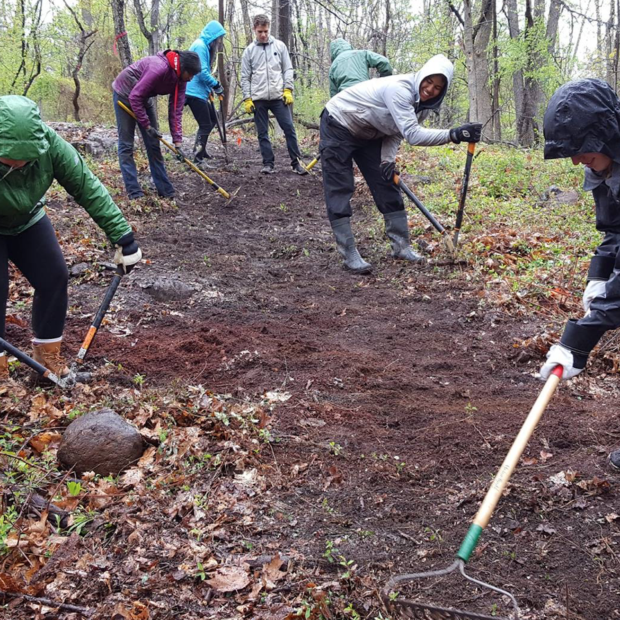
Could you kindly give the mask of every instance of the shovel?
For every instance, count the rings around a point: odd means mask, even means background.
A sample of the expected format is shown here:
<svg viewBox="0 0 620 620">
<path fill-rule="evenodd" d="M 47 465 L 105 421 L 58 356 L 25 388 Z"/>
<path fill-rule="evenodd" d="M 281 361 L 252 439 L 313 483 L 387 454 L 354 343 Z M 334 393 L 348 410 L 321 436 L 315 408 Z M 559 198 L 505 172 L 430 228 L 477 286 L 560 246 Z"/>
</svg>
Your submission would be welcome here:
<svg viewBox="0 0 620 620">
<path fill-rule="evenodd" d="M 0 348 L 5 350 L 39 374 L 43 378 L 48 379 L 63 389 L 73 387 L 76 381 L 78 365 L 82 364 L 98 330 L 122 279 L 124 272 L 120 265 L 107 290 L 103 300 L 97 312 L 78 353 L 76 360 L 71 366 L 69 374 L 61 378 L 22 351 L 12 345 L 0 337 Z"/>
<path fill-rule="evenodd" d="M 213 187 L 213 189 L 229 200 L 231 195 L 218 185 L 192 162 L 188 159 L 184 157 L 184 162 L 193 170 L 197 173 Z M 133 111 L 126 106 L 121 100 L 117 101 L 119 107 L 120 107 L 137 121 L 137 119 Z M 178 154 L 177 149 L 170 143 L 160 136 L 159 141 L 176 154 Z"/>
<path fill-rule="evenodd" d="M 564 370 L 559 364 L 551 373 L 513 443 L 493 481 L 462 543 L 454 561 L 449 567 L 439 570 L 395 576 L 388 581 L 381 594 L 383 601 L 391 611 L 409 618 L 452 620 L 478 619 L 487 620 L 503 620 L 499 617 L 433 606 L 410 600 L 396 598 L 393 593 L 397 585 L 402 583 L 447 575 L 458 570 L 465 579 L 478 585 L 506 596 L 511 600 L 515 612 L 512 619 L 519 620 L 519 609 L 515 597 L 509 592 L 473 578 L 465 573 L 465 566 L 476 546 L 481 533 L 487 525 L 517 463 L 556 389 L 561 379 Z"/>
<path fill-rule="evenodd" d="M 446 230 L 435 218 L 402 180 L 398 174 L 395 174 L 393 178 L 393 182 L 402 189 L 407 196 L 442 236 L 445 247 L 450 251 L 454 252 L 454 247 L 450 238 Z"/>
<path fill-rule="evenodd" d="M 471 142 L 468 145 L 468 149 L 462 184 L 461 193 L 456 219 L 453 243 L 454 248 L 453 249 L 455 253 L 458 243 L 459 235 L 462 224 L 464 213 L 465 204 L 473 158 L 475 150 L 475 143 Z"/>
</svg>

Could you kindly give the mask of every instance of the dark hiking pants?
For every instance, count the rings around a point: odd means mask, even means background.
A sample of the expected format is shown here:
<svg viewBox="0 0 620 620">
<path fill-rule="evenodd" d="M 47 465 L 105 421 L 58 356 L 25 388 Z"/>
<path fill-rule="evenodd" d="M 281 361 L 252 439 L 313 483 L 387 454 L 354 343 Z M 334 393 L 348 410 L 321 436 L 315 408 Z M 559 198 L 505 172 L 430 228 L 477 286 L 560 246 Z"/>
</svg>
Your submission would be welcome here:
<svg viewBox="0 0 620 620">
<path fill-rule="evenodd" d="M 354 191 L 353 160 L 357 164 L 372 194 L 379 211 L 384 214 L 404 210 L 404 203 L 399 189 L 393 182 L 384 180 L 380 172 L 382 139 L 366 140 L 355 137 L 324 110 L 321 116 L 319 149 L 322 169 L 324 194 L 329 220 L 333 221 L 343 217 L 351 217 L 352 213 L 350 201 Z"/>
</svg>

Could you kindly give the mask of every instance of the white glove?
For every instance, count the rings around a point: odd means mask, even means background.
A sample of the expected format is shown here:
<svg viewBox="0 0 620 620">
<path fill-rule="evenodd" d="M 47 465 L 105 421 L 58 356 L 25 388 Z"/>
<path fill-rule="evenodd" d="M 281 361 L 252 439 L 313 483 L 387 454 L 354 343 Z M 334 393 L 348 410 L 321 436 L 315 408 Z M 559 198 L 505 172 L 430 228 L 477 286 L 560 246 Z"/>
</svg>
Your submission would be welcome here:
<svg viewBox="0 0 620 620">
<path fill-rule="evenodd" d="M 139 262 L 142 257 L 142 253 L 137 243 L 134 239 L 133 233 L 129 232 L 119 239 L 116 245 L 116 250 L 114 258 L 116 265 L 122 267 L 124 272 L 127 274 L 132 270 L 133 266 Z"/>
<path fill-rule="evenodd" d="M 573 354 L 570 350 L 560 344 L 556 344 L 552 346 L 547 354 L 547 361 L 542 367 L 540 371 L 540 379 L 546 381 L 554 369 L 560 364 L 563 368 L 563 373 L 561 378 L 564 380 L 573 378 L 582 372 L 585 369 L 578 369 L 573 366 L 574 363 Z"/>
<path fill-rule="evenodd" d="M 597 280 L 593 280 L 588 282 L 582 298 L 583 307 L 585 312 L 585 316 L 589 316 L 591 302 L 598 297 L 606 297 L 606 287 L 607 281 Z"/>
</svg>

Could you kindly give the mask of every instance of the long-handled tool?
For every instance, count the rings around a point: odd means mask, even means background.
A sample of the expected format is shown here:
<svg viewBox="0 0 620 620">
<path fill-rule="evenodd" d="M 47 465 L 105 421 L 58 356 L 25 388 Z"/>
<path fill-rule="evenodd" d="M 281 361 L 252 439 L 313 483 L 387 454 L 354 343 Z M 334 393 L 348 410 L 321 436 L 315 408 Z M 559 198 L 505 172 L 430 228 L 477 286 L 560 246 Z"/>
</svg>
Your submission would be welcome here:
<svg viewBox="0 0 620 620">
<path fill-rule="evenodd" d="M 122 267 L 118 266 L 115 274 L 107 289 L 106 293 L 102 302 L 99 307 L 91 325 L 86 335 L 79 351 L 75 362 L 73 363 L 68 376 L 73 383 L 77 374 L 77 367 L 83 363 L 85 358 L 102 322 L 104 317 L 108 310 L 112 300 L 121 282 L 124 272 Z"/>
<path fill-rule="evenodd" d="M 226 117 L 224 111 L 224 97 L 221 95 L 219 95 L 219 115 L 217 111 L 215 113 L 216 119 L 216 123 L 218 128 L 218 132 L 224 149 L 225 161 L 228 165 L 229 161 L 229 157 L 227 147 L 226 124 Z"/>
<path fill-rule="evenodd" d="M 400 598 L 392 594 L 398 584 L 428 578 L 443 576 L 458 570 L 469 581 L 509 597 L 515 610 L 514 618 L 519 619 L 519 610 L 515 597 L 509 592 L 473 578 L 465 573 L 464 568 L 475 548 L 482 532 L 487 525 L 516 465 L 558 385 L 563 371 L 562 366 L 557 366 L 552 372 L 529 413 L 491 485 L 461 545 L 454 562 L 445 569 L 420 573 L 406 574 L 393 577 L 388 581 L 381 594 L 386 605 L 395 613 L 400 612 L 406 617 L 425 619 L 435 618 L 459 620 L 471 619 L 502 620 L 497 616 L 493 616 L 438 607 Z"/>
<path fill-rule="evenodd" d="M 4 350 L 12 355 L 20 361 L 30 367 L 42 377 L 48 379 L 62 388 L 68 387 L 67 378 L 61 378 L 19 349 L 12 345 L 4 339 L 0 338 L 0 349 Z"/>
<path fill-rule="evenodd" d="M 446 230 L 427 209 L 404 182 L 398 174 L 395 174 L 393 180 L 395 184 L 399 186 L 407 196 L 429 221 L 438 232 L 442 235 L 444 244 L 449 251 L 453 251 L 454 249 L 452 242 Z"/>
<path fill-rule="evenodd" d="M 230 199 L 230 194 L 227 192 L 211 179 L 192 162 L 188 159 L 184 157 L 184 162 L 193 170 L 197 173 L 212 186 L 214 190 L 215 190 L 227 199 Z M 121 108 L 136 120 L 137 119 L 133 111 L 126 106 L 120 99 L 117 103 Z M 178 154 L 178 150 L 170 143 L 160 136 L 159 139 L 165 146 L 176 154 Z"/>
<path fill-rule="evenodd" d="M 26 354 L 9 343 L 5 340 L 0 338 L 0 349 L 3 349 L 10 353 L 19 360 L 33 369 L 42 377 L 50 380 L 62 388 L 68 388 L 73 386 L 76 381 L 78 366 L 84 362 L 84 360 L 114 296 L 124 274 L 123 268 L 119 266 L 116 273 L 108 287 L 103 300 L 95 316 L 79 351 L 76 359 L 71 366 L 69 374 L 61 378 Z"/>
<path fill-rule="evenodd" d="M 319 162 L 320 158 L 320 154 L 317 154 L 315 158 L 306 166 L 306 169 L 309 171 Z"/>
<path fill-rule="evenodd" d="M 469 182 L 471 168 L 475 150 L 475 143 L 472 142 L 468 143 L 468 148 L 466 161 L 463 178 L 458 210 L 457 212 L 453 242 L 454 250 L 455 252 L 458 245 L 459 234 L 462 224 L 464 214 L 465 204 Z"/>
</svg>

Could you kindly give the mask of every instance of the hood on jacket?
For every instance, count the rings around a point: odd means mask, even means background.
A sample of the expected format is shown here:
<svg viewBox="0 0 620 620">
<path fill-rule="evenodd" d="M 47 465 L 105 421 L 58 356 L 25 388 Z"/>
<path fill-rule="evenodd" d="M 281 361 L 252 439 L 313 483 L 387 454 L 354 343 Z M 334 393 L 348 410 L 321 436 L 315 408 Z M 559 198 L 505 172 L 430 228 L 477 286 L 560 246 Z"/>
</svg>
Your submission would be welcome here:
<svg viewBox="0 0 620 620">
<path fill-rule="evenodd" d="M 331 61 L 333 62 L 340 53 L 347 51 L 353 50 L 352 46 L 349 42 L 342 38 L 334 39 L 330 44 L 330 49 Z"/>
<path fill-rule="evenodd" d="M 545 159 L 550 159 L 571 157 L 583 153 L 603 153 L 614 161 L 620 163 L 620 102 L 617 95 L 608 83 L 599 79 L 582 79 L 569 82 L 558 88 L 551 98 L 544 116 L 543 127 L 545 140 L 544 153 Z"/>
<path fill-rule="evenodd" d="M 418 100 L 416 107 L 416 111 L 420 111 L 424 109 L 438 109 L 444 99 L 453 77 L 454 69 L 452 62 L 443 54 L 438 54 L 429 59 L 422 67 L 419 71 L 413 74 L 414 91 Z M 423 80 L 432 75 L 443 75 L 446 79 L 445 85 L 441 93 L 437 96 L 427 101 L 423 102 L 419 99 L 420 87 Z"/>
<path fill-rule="evenodd" d="M 212 20 L 205 26 L 200 35 L 200 37 L 204 43 L 208 46 L 216 39 L 222 36 L 226 35 L 226 31 L 222 25 L 216 20 Z"/>
<path fill-rule="evenodd" d="M 45 134 L 45 127 L 41 119 L 38 107 L 33 101 L 23 96 L 8 95 L 0 97 L 0 157 L 16 160 L 32 161 L 37 159 L 48 151 L 50 146 Z"/>
</svg>

